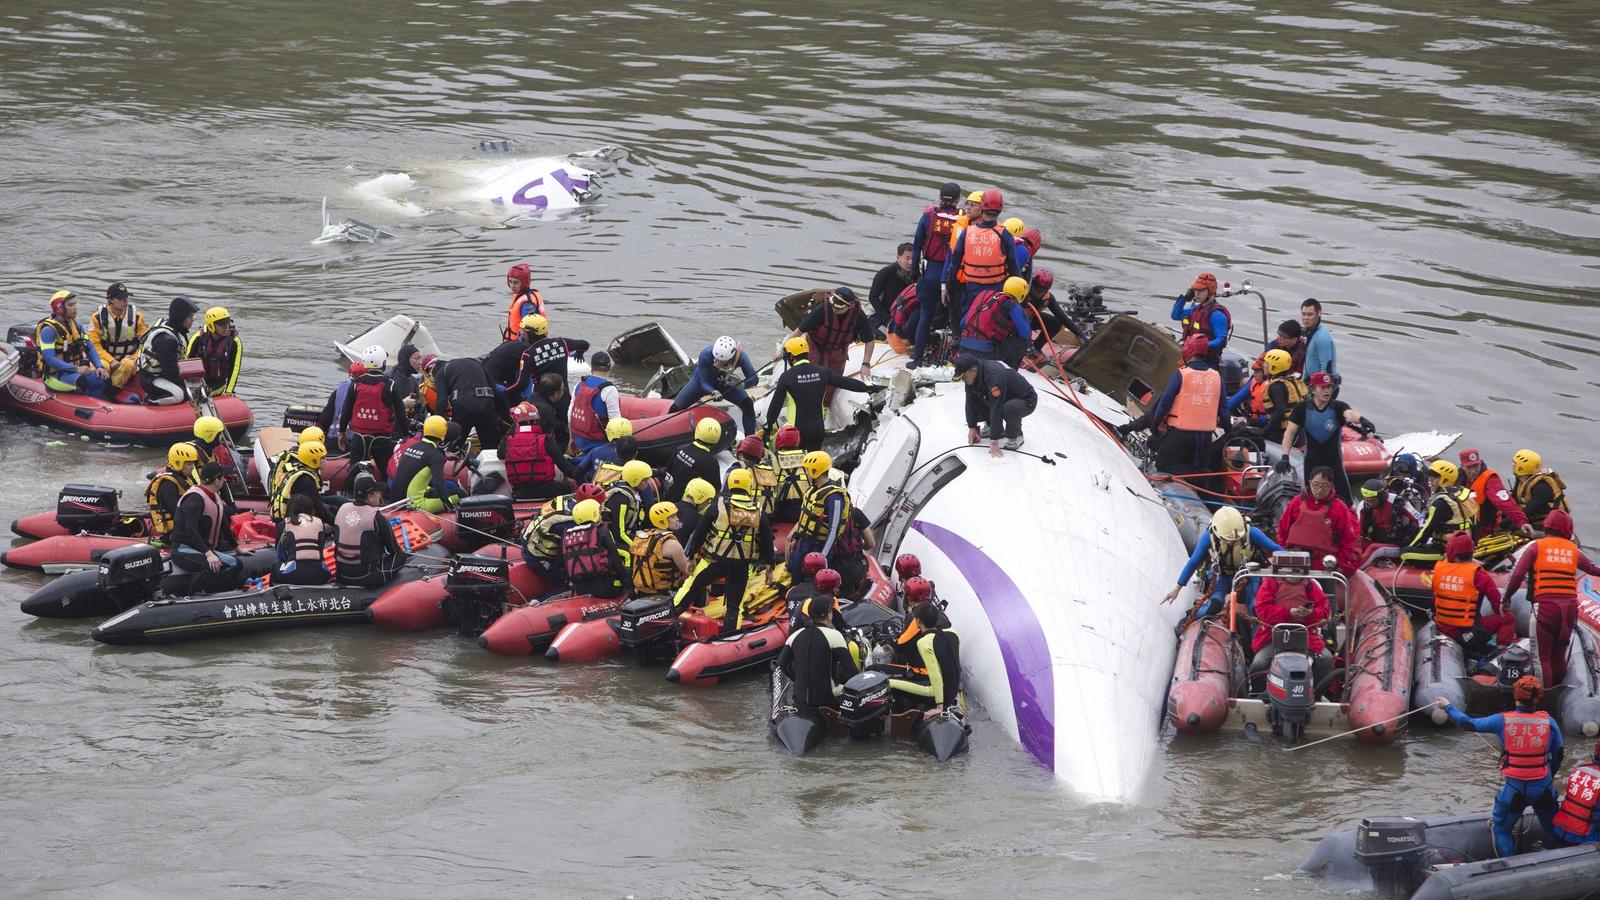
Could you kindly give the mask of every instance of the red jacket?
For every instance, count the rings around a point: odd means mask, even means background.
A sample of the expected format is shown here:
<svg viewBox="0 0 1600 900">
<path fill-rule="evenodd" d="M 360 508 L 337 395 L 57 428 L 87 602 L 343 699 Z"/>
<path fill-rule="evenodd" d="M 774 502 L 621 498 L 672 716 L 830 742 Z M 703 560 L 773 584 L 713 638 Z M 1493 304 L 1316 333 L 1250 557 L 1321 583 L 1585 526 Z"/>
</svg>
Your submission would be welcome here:
<svg viewBox="0 0 1600 900">
<path fill-rule="evenodd" d="M 1278 579 L 1264 579 L 1255 597 L 1255 614 L 1262 626 L 1255 629 L 1252 641 L 1252 653 L 1256 652 L 1270 643 L 1272 626 L 1277 624 L 1297 622 L 1311 626 L 1329 618 L 1331 608 L 1329 600 L 1315 580 L 1309 578 L 1300 583 L 1306 586 L 1306 595 L 1312 602 L 1313 611 L 1310 617 L 1302 620 L 1292 616 L 1290 610 L 1300 603 L 1292 602 L 1288 605 L 1280 605 L 1277 601 L 1280 588 L 1288 588 L 1287 584 Z M 1321 653 L 1326 647 L 1318 627 L 1311 627 L 1309 633 L 1309 645 L 1313 653 Z"/>
<path fill-rule="evenodd" d="M 1361 548 L 1359 520 L 1353 510 L 1335 495 L 1331 495 L 1327 501 L 1319 501 L 1304 492 L 1291 501 L 1277 524 L 1275 537 L 1279 544 L 1294 549 L 1287 538 L 1294 523 L 1304 514 L 1323 513 L 1330 520 L 1339 571 L 1347 576 L 1353 574 L 1360 558 Z M 1313 559 L 1313 566 L 1320 566 L 1320 559 Z"/>
</svg>

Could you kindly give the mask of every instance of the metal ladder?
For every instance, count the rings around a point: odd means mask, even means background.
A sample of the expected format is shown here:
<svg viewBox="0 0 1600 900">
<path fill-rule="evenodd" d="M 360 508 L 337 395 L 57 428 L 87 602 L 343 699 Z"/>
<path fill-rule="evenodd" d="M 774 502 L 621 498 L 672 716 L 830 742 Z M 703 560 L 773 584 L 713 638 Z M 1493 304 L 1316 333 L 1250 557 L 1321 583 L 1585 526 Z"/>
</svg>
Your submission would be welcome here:
<svg viewBox="0 0 1600 900">
<path fill-rule="evenodd" d="M 207 386 L 203 373 L 191 375 L 185 379 L 185 389 L 196 419 L 208 415 L 221 419 Z M 233 465 L 227 468 L 225 479 L 238 496 L 242 496 L 248 492 L 242 467 L 244 462 L 239 450 L 225 422 L 224 428 L 220 436 L 220 443 L 228 449 Z"/>
</svg>

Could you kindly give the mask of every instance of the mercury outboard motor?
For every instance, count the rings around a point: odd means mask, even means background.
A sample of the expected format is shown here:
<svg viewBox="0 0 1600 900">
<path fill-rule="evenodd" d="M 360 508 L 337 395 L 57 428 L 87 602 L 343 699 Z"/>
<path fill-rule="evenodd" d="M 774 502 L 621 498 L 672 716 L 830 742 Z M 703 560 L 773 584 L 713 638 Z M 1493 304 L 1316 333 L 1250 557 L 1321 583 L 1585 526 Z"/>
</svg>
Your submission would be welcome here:
<svg viewBox="0 0 1600 900">
<path fill-rule="evenodd" d="M 849 731 L 852 737 L 861 738 L 875 737 L 883 732 L 891 707 L 889 675 L 880 671 L 867 671 L 853 676 L 846 682 L 838 699 L 839 720 Z"/>
<path fill-rule="evenodd" d="M 170 564 L 158 549 L 148 544 L 133 544 L 108 551 L 101 557 L 98 573 L 98 585 L 120 612 L 153 598 L 160 583 L 170 570 Z"/>
<path fill-rule="evenodd" d="M 1426 877 L 1427 858 L 1429 854 L 1425 822 L 1409 817 L 1369 817 L 1363 819 L 1356 833 L 1355 858 L 1369 869 L 1375 889 L 1380 893 L 1392 897 L 1409 897 Z"/>
<path fill-rule="evenodd" d="M 109 487 L 83 484 L 67 484 L 59 491 L 56 518 L 58 524 L 72 534 L 85 533 L 106 534 L 114 530 L 118 517 L 117 489 Z"/>
<path fill-rule="evenodd" d="M 454 624 L 461 635 L 477 637 L 502 615 L 509 586 L 509 565 L 507 559 L 501 556 L 464 554 L 455 558 L 445 579 L 446 595 L 442 603 L 448 621 Z"/>
<path fill-rule="evenodd" d="M 1300 739 L 1315 701 L 1312 660 L 1309 650 L 1309 633 L 1304 625 L 1280 624 L 1273 627 L 1272 635 L 1273 657 L 1267 674 L 1267 700 L 1273 732 L 1291 746 Z"/>
<path fill-rule="evenodd" d="M 648 596 L 628 600 L 621 606 L 618 627 L 619 644 L 625 652 L 631 652 L 643 663 L 670 661 L 676 654 L 675 639 L 679 631 L 679 623 L 672 610 L 672 598 L 668 596 Z"/>
</svg>

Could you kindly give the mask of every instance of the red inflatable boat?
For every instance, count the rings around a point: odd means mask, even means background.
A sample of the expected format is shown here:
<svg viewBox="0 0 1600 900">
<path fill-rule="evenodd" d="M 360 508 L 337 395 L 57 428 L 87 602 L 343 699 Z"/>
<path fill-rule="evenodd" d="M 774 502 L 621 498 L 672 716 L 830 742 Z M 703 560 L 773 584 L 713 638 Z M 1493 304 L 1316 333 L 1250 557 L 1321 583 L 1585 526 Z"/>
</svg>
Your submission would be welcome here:
<svg viewBox="0 0 1600 900">
<path fill-rule="evenodd" d="M 0 552 L 0 562 L 9 567 L 47 570 L 58 568 L 82 568 L 96 564 L 105 552 L 121 547 L 147 541 L 147 535 L 126 536 L 82 533 L 78 534 L 58 534 Z M 249 552 L 273 544 L 275 528 L 271 520 L 260 512 L 241 512 L 230 522 L 242 552 Z"/>
<path fill-rule="evenodd" d="M 640 457 L 652 462 L 664 464 L 678 447 L 692 442 L 696 424 L 705 419 L 717 421 L 722 429 L 722 437 L 716 449 L 722 449 L 731 446 L 736 435 L 734 422 L 727 412 L 707 403 L 674 413 L 669 411 L 673 401 L 669 398 L 648 398 L 619 394 L 619 403 L 622 415 L 632 423 L 634 435 L 638 442 Z"/>
<path fill-rule="evenodd" d="M 510 610 L 480 635 L 479 645 L 493 653 L 502 655 L 525 656 L 533 654 L 546 654 L 554 639 L 566 629 L 593 623 L 612 635 L 611 645 L 616 647 L 615 632 L 610 625 L 626 597 L 602 598 L 567 593 L 529 606 Z M 581 661 L 592 661 L 609 654 L 598 649 L 590 653 Z M 594 636 L 603 646 L 606 642 L 603 634 Z M 565 661 L 578 661 L 575 656 L 568 656 Z"/>
<path fill-rule="evenodd" d="M 446 582 L 449 573 L 442 572 L 423 579 L 394 587 L 386 591 L 366 609 L 368 620 L 383 627 L 395 630 L 418 631 L 442 628 L 448 623 L 443 603 L 447 595 Z M 508 604 L 516 611 L 555 587 L 520 559 L 520 550 L 493 542 L 475 551 L 475 555 L 499 557 L 510 560 Z"/>
<path fill-rule="evenodd" d="M 0 390 L 0 407 L 67 429 L 110 440 L 152 444 L 166 444 L 191 437 L 195 419 L 194 409 L 188 404 L 153 406 L 140 403 L 122 403 L 69 393 L 59 393 L 48 389 L 40 379 L 18 374 Z M 233 394 L 213 397 L 218 416 L 236 437 L 242 437 L 252 424 L 252 412 L 246 403 Z"/>
</svg>

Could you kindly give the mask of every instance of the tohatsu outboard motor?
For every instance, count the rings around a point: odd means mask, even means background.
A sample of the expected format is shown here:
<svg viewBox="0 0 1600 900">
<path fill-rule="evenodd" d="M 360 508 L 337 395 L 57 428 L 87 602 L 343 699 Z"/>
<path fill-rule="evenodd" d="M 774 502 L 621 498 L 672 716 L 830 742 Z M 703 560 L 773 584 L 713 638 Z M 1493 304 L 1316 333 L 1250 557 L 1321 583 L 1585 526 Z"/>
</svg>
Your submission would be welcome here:
<svg viewBox="0 0 1600 900">
<path fill-rule="evenodd" d="M 847 728 L 853 738 L 875 737 L 883 732 L 891 707 L 889 675 L 881 671 L 866 671 L 851 677 L 844 686 L 837 702 L 840 724 Z"/>
<path fill-rule="evenodd" d="M 507 559 L 502 556 L 464 554 L 455 558 L 445 579 L 446 595 L 442 603 L 447 619 L 455 625 L 460 635 L 477 637 L 502 615 L 509 586 L 509 565 Z"/>
<path fill-rule="evenodd" d="M 1377 893 L 1387 897 L 1409 897 L 1427 876 L 1432 854 L 1427 838 L 1426 824 L 1421 820 L 1410 817 L 1365 817 L 1356 832 L 1355 858 L 1368 869 Z"/>
<path fill-rule="evenodd" d="M 133 544 L 108 551 L 101 557 L 98 573 L 98 583 L 101 589 L 115 605 L 118 611 L 124 611 L 153 598 L 163 578 L 168 574 L 170 565 L 159 549 L 148 544 Z"/>
<path fill-rule="evenodd" d="M 673 612 L 673 602 L 671 596 L 645 596 L 626 601 L 621 607 L 618 625 L 619 643 L 623 651 L 633 653 L 642 664 L 670 662 L 676 655 L 678 649 L 676 639 L 681 626 Z"/>
<path fill-rule="evenodd" d="M 1274 626 L 1272 633 L 1273 655 L 1266 680 L 1268 713 L 1273 733 L 1290 745 L 1297 743 L 1303 733 L 1315 701 L 1312 658 L 1309 649 L 1309 632 L 1303 624 L 1283 623 Z"/>
</svg>

